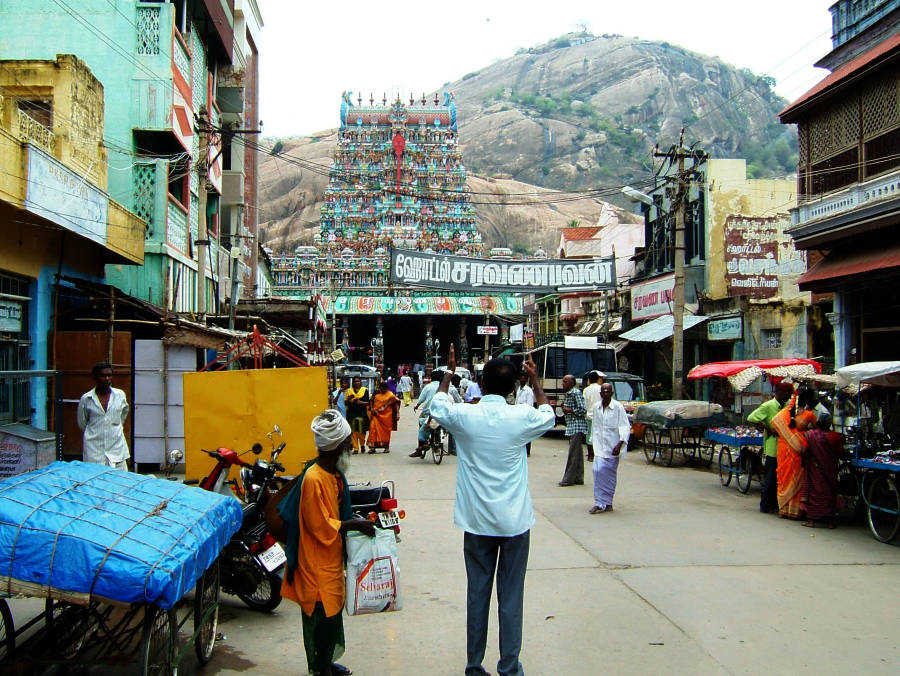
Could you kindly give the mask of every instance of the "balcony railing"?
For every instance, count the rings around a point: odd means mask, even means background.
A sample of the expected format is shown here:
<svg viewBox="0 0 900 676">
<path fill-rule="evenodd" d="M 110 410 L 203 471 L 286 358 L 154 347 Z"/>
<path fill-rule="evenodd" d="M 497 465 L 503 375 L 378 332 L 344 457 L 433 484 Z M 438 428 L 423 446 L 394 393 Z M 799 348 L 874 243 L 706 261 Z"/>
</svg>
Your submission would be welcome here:
<svg viewBox="0 0 900 676">
<path fill-rule="evenodd" d="M 792 221 L 794 226 L 804 225 L 810 222 L 833 217 L 873 203 L 885 199 L 900 198 L 900 171 L 895 171 L 868 181 L 856 184 L 845 189 L 803 204 L 792 212 Z"/>
<path fill-rule="evenodd" d="M 168 203 L 167 228 L 167 242 L 182 252 L 187 252 L 187 211 L 177 201 L 170 197 Z"/>
<path fill-rule="evenodd" d="M 17 110 L 17 129 L 19 138 L 23 141 L 32 143 L 52 154 L 54 153 L 55 143 L 55 136 L 52 130 L 48 128 L 21 110 Z"/>
</svg>

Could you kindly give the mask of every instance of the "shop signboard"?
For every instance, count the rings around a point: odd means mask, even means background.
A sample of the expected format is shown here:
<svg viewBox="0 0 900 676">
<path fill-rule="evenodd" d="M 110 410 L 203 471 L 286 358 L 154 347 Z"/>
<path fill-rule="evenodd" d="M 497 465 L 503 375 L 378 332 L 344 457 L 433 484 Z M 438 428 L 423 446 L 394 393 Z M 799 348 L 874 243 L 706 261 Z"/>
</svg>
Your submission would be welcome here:
<svg viewBox="0 0 900 676">
<path fill-rule="evenodd" d="M 19 333 L 22 329 L 22 304 L 16 301 L 0 298 L 0 332 Z"/>
<path fill-rule="evenodd" d="M 334 297 L 325 297 L 325 305 L 327 313 L 344 314 L 461 315 L 514 314 L 523 314 L 523 305 L 521 297 L 509 295 L 471 296 L 398 296 L 338 295 Z"/>
<path fill-rule="evenodd" d="M 498 335 L 498 326 L 477 326 L 477 335 Z"/>
<path fill-rule="evenodd" d="M 510 260 L 480 259 L 407 250 L 393 249 L 391 255 L 391 283 L 402 286 L 426 286 L 459 292 L 551 293 L 582 290 L 612 290 L 616 288 L 615 257 L 572 260 Z"/>
<path fill-rule="evenodd" d="M 707 336 L 710 341 L 726 341 L 742 340 L 743 336 L 742 321 L 742 317 L 727 317 L 729 318 L 711 319 L 707 324 Z"/>
<path fill-rule="evenodd" d="M 805 253 L 795 250 L 790 237 L 784 235 L 784 229 L 790 226 L 790 217 L 786 214 L 773 217 L 751 217 L 739 215 L 727 216 L 724 231 L 727 292 L 729 296 L 747 296 L 753 298 L 768 298 L 778 295 L 781 278 L 790 275 L 801 275 L 806 269 Z"/>
<path fill-rule="evenodd" d="M 25 206 L 26 210 L 103 246 L 107 244 L 108 197 L 96 187 L 52 157 L 32 146 L 28 146 L 28 176 Z"/>
<path fill-rule="evenodd" d="M 640 283 L 632 284 L 631 293 L 632 320 L 646 320 L 655 318 L 672 312 L 671 305 L 673 299 L 675 278 L 674 274 L 669 274 Z"/>
</svg>

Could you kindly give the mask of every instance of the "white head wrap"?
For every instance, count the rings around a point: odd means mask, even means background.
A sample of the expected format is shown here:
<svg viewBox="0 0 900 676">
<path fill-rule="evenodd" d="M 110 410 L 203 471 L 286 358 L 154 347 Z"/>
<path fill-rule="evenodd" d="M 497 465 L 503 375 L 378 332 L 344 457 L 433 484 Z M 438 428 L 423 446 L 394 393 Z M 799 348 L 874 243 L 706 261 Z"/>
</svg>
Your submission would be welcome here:
<svg viewBox="0 0 900 676">
<path fill-rule="evenodd" d="M 311 430 L 314 435 L 316 447 L 322 451 L 330 451 L 334 449 L 351 435 L 351 429 L 348 423 L 338 411 L 330 409 L 320 414 L 312 421 Z"/>
</svg>

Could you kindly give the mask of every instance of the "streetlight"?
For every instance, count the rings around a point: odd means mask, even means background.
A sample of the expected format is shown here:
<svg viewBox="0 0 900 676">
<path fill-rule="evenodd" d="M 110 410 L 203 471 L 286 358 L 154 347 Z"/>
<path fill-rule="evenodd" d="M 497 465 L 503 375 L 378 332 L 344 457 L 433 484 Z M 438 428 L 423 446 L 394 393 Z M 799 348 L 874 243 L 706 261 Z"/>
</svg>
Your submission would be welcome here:
<svg viewBox="0 0 900 676">
<path fill-rule="evenodd" d="M 653 206 L 653 201 L 651 197 L 645 193 L 629 186 L 625 186 L 621 188 L 621 192 L 627 196 L 632 202 L 639 202 L 647 206 Z"/>
</svg>

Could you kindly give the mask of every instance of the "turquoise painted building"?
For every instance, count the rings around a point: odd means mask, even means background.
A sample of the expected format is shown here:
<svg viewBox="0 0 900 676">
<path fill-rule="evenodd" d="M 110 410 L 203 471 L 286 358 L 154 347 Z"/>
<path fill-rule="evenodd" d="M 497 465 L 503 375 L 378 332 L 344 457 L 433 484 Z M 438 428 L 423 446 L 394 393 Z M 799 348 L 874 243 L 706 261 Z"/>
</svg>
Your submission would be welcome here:
<svg viewBox="0 0 900 676">
<path fill-rule="evenodd" d="M 106 281 L 137 297 L 179 312 L 216 311 L 218 300 L 218 274 L 221 262 L 219 217 L 224 172 L 217 133 L 205 144 L 196 122 L 198 114 L 205 110 L 212 128 L 219 128 L 223 115 L 241 113 L 240 78 L 233 77 L 235 0 L 176 0 L 172 2 L 140 2 L 136 0 L 62 0 L 53 3 L 39 0 L 4 0 L 0 5 L 0 54 L 6 59 L 54 59 L 57 54 L 74 54 L 84 61 L 103 86 L 105 94 L 105 129 L 103 141 L 108 155 L 108 194 L 147 222 L 144 266 L 106 264 Z M 76 133 L 80 120 L 52 120 L 56 133 Z M 205 304 L 200 308 L 198 279 L 205 266 Z M 203 246 L 201 215 L 208 227 L 208 248 Z M 226 75 L 230 86 L 219 87 L 219 79 Z M 34 98 L 40 100 L 42 93 L 35 89 Z"/>
</svg>

